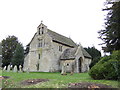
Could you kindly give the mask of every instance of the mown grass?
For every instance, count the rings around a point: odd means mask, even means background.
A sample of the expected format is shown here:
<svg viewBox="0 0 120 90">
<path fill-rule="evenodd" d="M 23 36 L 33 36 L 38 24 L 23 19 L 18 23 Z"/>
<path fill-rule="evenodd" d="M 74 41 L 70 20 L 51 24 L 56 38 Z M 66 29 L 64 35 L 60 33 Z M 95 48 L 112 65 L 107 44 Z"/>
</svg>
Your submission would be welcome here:
<svg viewBox="0 0 120 90">
<path fill-rule="evenodd" d="M 2 76 L 2 70 L 0 70 L 0 76 Z"/>
<path fill-rule="evenodd" d="M 59 73 L 49 73 L 41 72 L 37 73 L 39 72 L 35 73 L 36 72 L 28 73 L 21 73 L 7 72 L 3 72 L 2 75 L 5 76 L 10 76 L 10 78 L 8 79 L 3 80 L 3 82 L 2 87 L 5 88 L 67 88 L 69 83 L 82 82 L 90 82 L 99 83 L 103 84 L 110 85 L 114 88 L 118 88 L 118 83 L 117 81 L 109 80 L 94 80 L 87 74 L 89 73 L 76 73 L 72 75 L 69 74 L 64 76 Z M 51 81 L 36 84 L 34 85 L 30 85 L 24 86 L 26 85 L 21 85 L 21 83 L 23 80 L 27 80 L 28 79 L 48 79 Z"/>
<path fill-rule="evenodd" d="M 2 88 L 2 81 L 0 79 L 0 88 Z M 0 67 L 0 76 L 2 76 L 2 71 Z"/>
</svg>

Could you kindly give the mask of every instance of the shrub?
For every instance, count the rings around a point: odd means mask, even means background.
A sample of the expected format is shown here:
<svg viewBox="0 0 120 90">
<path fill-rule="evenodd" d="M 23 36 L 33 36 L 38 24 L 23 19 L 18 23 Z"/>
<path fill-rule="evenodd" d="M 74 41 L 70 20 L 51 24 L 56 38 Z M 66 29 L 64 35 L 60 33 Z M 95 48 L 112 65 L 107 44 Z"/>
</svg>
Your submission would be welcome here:
<svg viewBox="0 0 120 90">
<path fill-rule="evenodd" d="M 89 75 L 94 79 L 103 79 L 112 80 L 116 80 L 120 78 L 119 76 L 120 74 L 120 51 L 116 51 L 114 52 L 113 53 L 113 54 L 109 56 L 106 56 L 102 58 L 101 59 L 95 66 L 93 66 L 89 72 Z"/>
</svg>

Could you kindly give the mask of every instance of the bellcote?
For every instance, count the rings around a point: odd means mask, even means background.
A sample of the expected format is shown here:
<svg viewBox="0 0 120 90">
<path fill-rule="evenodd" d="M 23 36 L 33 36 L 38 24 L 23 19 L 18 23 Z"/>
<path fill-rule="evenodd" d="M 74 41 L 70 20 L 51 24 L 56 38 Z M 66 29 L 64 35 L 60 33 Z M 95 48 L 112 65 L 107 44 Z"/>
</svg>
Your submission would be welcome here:
<svg viewBox="0 0 120 90">
<path fill-rule="evenodd" d="M 40 35 L 45 34 L 47 31 L 47 26 L 44 25 L 42 20 L 40 24 L 37 28 L 37 34 Z"/>
</svg>

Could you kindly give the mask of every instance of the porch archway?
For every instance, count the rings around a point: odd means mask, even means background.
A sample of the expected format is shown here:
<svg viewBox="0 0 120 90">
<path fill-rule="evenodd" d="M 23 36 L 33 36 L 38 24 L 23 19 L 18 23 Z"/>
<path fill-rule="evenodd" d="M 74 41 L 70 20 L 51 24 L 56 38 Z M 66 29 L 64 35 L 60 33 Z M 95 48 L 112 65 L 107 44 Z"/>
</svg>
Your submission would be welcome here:
<svg viewBox="0 0 120 90">
<path fill-rule="evenodd" d="M 82 62 L 83 60 L 81 56 L 78 61 L 79 73 L 83 72 L 82 71 Z"/>
</svg>

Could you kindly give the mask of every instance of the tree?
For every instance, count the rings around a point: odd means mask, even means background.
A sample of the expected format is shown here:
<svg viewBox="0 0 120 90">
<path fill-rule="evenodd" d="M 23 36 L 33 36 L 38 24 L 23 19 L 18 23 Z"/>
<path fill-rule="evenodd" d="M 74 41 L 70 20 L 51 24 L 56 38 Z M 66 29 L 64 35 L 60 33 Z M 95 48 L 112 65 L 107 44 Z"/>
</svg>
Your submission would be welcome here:
<svg viewBox="0 0 120 90">
<path fill-rule="evenodd" d="M 101 55 L 101 52 L 98 50 L 93 46 L 93 47 L 84 48 L 91 56 L 92 57 L 92 61 L 90 65 L 90 68 L 94 66 L 100 59 Z"/>
<path fill-rule="evenodd" d="M 14 36 L 8 36 L 7 38 L 2 40 L 2 64 L 3 62 L 2 66 L 5 67 L 3 66 L 8 66 L 10 64 L 14 54 L 16 47 L 18 43 L 18 38 Z"/>
<path fill-rule="evenodd" d="M 116 80 L 120 81 L 120 50 L 118 51 L 114 51 L 111 55 L 103 57 L 104 58 L 100 58 L 102 59 L 95 65 L 90 69 L 89 74 L 93 79 L 101 79 L 112 80 Z"/>
<path fill-rule="evenodd" d="M 18 68 L 20 64 L 21 65 L 23 66 L 24 60 L 24 50 L 22 44 L 18 43 L 16 48 L 15 51 L 15 52 L 12 59 L 12 64 L 13 66 L 17 65 Z"/>
<path fill-rule="evenodd" d="M 108 11 L 108 13 L 105 20 L 106 20 L 105 23 L 105 29 L 103 30 L 101 30 L 97 33 L 99 33 L 99 38 L 103 40 L 104 43 L 102 44 L 105 44 L 105 47 L 103 48 L 105 52 L 109 52 L 112 53 L 112 51 L 116 50 L 120 50 L 120 1 L 118 2 L 110 2 L 106 3 L 105 7 L 106 6 L 105 10 L 104 8 L 103 11 Z M 110 6 L 109 3 L 110 5 L 111 3 L 111 7 L 107 7 Z"/>
<path fill-rule="evenodd" d="M 2 53 L 2 49 L 1 42 L 0 43 L 0 68 L 2 65 L 2 56 L 1 58 Z"/>
<path fill-rule="evenodd" d="M 2 54 L 2 43 L 0 41 L 0 54 Z"/>
</svg>

